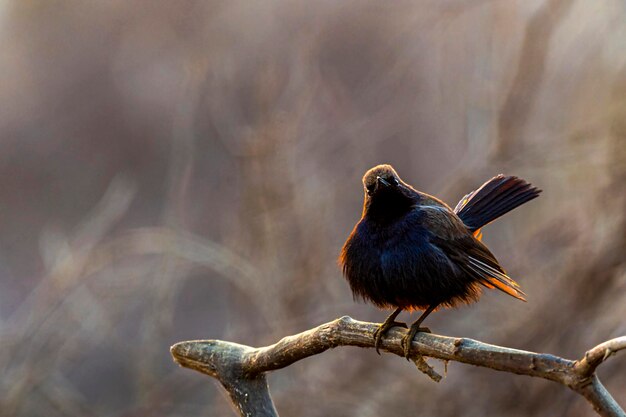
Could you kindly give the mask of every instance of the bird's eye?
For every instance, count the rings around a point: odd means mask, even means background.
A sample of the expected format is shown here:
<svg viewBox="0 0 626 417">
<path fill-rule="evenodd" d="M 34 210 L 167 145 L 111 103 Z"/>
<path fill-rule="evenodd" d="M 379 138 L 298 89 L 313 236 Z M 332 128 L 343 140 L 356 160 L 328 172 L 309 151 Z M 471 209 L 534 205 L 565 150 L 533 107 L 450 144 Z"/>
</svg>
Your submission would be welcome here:
<svg viewBox="0 0 626 417">
<path fill-rule="evenodd" d="M 399 181 L 394 177 L 390 177 L 388 181 L 391 184 L 395 186 L 399 185 Z"/>
<path fill-rule="evenodd" d="M 373 192 L 376 186 L 376 184 L 374 183 L 372 183 L 366 186 L 366 190 L 369 192 Z"/>
</svg>

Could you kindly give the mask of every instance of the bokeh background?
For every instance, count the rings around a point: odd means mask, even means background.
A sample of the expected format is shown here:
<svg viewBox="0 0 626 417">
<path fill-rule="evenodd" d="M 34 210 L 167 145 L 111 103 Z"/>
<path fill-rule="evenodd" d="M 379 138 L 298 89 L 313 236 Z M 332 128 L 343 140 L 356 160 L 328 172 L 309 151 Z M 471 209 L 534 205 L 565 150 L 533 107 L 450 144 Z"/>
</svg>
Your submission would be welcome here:
<svg viewBox="0 0 626 417">
<path fill-rule="evenodd" d="M 0 405 L 2 416 L 234 416 L 222 390 L 209 378 L 174 365 L 168 346 L 186 339 L 218 338 L 259 346 L 346 314 L 362 320 L 382 321 L 387 312 L 354 302 L 335 262 L 341 245 L 360 215 L 363 193 L 360 179 L 364 171 L 377 163 L 392 163 L 406 181 L 451 203 L 499 172 L 522 176 L 545 190 L 542 196 L 484 229 L 486 242 L 528 294 L 528 304 L 490 292 L 477 305 L 434 314 L 427 323 L 435 332 L 576 358 L 593 345 L 626 332 L 626 5 L 622 0 L 527 0 L 314 1 L 80 1 L 6 0 L 0 2 Z M 450 363 L 444 380 L 436 385 L 403 359 L 356 348 L 338 348 L 270 375 L 270 385 L 279 411 L 286 416 L 592 416 L 591 407 L 571 391 L 550 382 Z M 600 376 L 622 406 L 626 406 L 626 354 L 602 366 Z"/>
</svg>

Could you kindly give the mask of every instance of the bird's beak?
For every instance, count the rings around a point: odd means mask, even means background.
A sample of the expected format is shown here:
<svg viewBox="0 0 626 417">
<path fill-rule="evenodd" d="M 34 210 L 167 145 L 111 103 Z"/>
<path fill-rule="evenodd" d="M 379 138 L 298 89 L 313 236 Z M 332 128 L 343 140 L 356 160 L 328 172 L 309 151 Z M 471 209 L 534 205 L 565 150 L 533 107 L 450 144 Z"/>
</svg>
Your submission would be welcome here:
<svg viewBox="0 0 626 417">
<path fill-rule="evenodd" d="M 379 176 L 377 176 L 377 180 L 378 184 L 383 185 L 381 186 L 387 187 L 391 185 L 390 183 L 381 177 Z"/>
</svg>

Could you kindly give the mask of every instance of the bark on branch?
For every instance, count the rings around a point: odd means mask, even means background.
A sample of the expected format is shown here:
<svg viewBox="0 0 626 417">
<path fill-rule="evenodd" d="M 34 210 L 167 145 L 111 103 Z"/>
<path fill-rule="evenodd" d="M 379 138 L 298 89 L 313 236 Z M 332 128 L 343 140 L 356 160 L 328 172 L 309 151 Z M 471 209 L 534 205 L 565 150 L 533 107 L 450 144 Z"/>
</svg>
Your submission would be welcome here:
<svg viewBox="0 0 626 417">
<path fill-rule="evenodd" d="M 267 372 L 286 367 L 297 361 L 339 346 L 374 347 L 373 334 L 378 324 L 357 321 L 346 316 L 296 335 L 286 337 L 271 346 L 256 348 L 218 340 L 204 340 L 180 342 L 171 347 L 171 354 L 180 365 L 214 377 L 223 385 L 241 416 L 260 416 L 277 417 L 278 415 L 271 398 L 265 376 Z M 423 356 L 449 361 L 455 361 L 517 374 L 544 378 L 564 385 L 586 398 L 599 415 L 609 417 L 626 417 L 625 413 L 600 382 L 595 373 L 598 366 L 616 352 L 626 349 L 626 336 L 612 339 L 591 349 L 579 360 L 575 361 L 548 354 L 530 352 L 492 345 L 466 338 L 457 338 L 419 332 L 412 344 L 411 358 L 422 372 L 437 380 L 437 374 L 425 363 Z M 403 357 L 400 341 L 406 330 L 398 327 L 390 330 L 382 345 L 383 350 Z"/>
</svg>

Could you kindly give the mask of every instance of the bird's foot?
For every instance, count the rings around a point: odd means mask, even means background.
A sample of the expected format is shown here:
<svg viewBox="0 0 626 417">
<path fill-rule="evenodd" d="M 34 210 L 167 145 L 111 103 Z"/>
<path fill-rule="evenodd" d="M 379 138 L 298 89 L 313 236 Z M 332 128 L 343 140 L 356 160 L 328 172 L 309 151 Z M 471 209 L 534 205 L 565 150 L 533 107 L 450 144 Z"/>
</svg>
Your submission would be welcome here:
<svg viewBox="0 0 626 417">
<path fill-rule="evenodd" d="M 393 327 L 400 327 L 407 328 L 407 324 L 402 322 L 398 322 L 393 320 L 387 320 L 377 328 L 374 334 L 375 348 L 376 352 L 380 355 L 379 348 L 383 338 L 389 330 Z"/>
<path fill-rule="evenodd" d="M 431 330 L 427 327 L 411 326 L 411 327 L 405 336 L 401 339 L 401 345 L 403 349 L 405 358 L 408 360 L 410 360 L 409 356 L 412 342 L 415 336 L 418 332 L 431 333 Z"/>
</svg>

